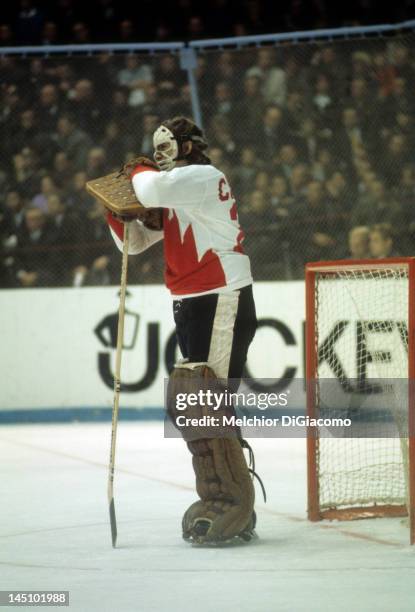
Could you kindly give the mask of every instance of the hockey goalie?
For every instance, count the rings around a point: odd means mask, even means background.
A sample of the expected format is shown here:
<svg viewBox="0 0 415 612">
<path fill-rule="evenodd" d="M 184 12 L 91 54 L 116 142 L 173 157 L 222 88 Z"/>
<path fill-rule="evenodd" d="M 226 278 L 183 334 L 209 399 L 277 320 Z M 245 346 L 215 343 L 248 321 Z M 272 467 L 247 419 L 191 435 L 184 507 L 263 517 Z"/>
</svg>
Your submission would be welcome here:
<svg viewBox="0 0 415 612">
<path fill-rule="evenodd" d="M 250 262 L 242 247 L 243 233 L 239 225 L 236 203 L 225 175 L 212 165 L 206 151 L 208 146 L 202 130 L 192 121 L 182 116 L 161 123 L 153 137 L 155 163 L 147 158 L 138 158 L 124 167 L 123 172 L 130 179 L 132 188 L 141 208 L 128 210 L 128 214 L 120 215 L 108 210 L 107 218 L 111 233 L 119 249 L 123 247 L 123 223 L 129 223 L 129 254 L 139 254 L 158 241 L 164 240 L 165 282 L 173 298 L 173 312 L 178 342 L 183 358 L 170 373 L 169 394 L 181 389 L 197 391 L 201 381 L 236 380 L 241 378 L 249 346 L 255 334 L 257 323 L 252 288 Z M 255 534 L 253 471 L 247 465 L 243 449 L 249 447 L 237 430 L 213 437 L 200 437 L 184 428 L 181 433 L 191 453 L 199 499 L 185 511 L 182 523 L 184 540 L 199 545 L 218 545 L 238 541 L 250 541 Z M 174 401 L 167 401 L 167 408 L 173 423 L 177 415 Z"/>
</svg>

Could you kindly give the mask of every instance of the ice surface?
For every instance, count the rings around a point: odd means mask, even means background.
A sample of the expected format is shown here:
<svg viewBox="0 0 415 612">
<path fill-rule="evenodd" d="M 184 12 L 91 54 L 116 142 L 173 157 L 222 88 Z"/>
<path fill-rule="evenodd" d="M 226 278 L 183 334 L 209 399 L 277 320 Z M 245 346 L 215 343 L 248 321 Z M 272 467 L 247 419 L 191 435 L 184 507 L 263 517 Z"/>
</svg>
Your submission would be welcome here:
<svg viewBox="0 0 415 612">
<path fill-rule="evenodd" d="M 308 523 L 306 516 L 305 440 L 251 439 L 256 452 L 257 469 L 264 481 L 268 492 L 268 502 L 265 506 L 257 489 L 258 541 L 251 545 L 229 549 L 195 549 L 181 540 L 180 525 L 182 513 L 195 498 L 190 455 L 180 439 L 164 439 L 162 424 L 121 422 L 119 426 L 115 494 L 118 528 L 118 548 L 112 550 L 106 495 L 110 424 L 36 425 L 5 426 L 0 429 L 0 468 L 1 490 L 0 525 L 0 590 L 70 590 L 70 612 L 118 611 L 207 612 L 224 610 L 247 612 L 319 612 L 415 610 L 415 548 L 408 545 L 408 530 L 399 519 L 383 519 L 345 523 Z"/>
</svg>

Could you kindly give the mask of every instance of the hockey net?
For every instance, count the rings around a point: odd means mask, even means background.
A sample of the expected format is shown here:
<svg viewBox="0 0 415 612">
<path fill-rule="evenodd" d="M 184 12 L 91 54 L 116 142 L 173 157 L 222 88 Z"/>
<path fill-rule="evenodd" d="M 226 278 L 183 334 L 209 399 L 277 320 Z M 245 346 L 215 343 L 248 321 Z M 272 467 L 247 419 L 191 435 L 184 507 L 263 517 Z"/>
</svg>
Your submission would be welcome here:
<svg viewBox="0 0 415 612">
<path fill-rule="evenodd" d="M 402 516 L 410 513 L 412 544 L 414 540 L 412 492 L 415 473 L 413 439 L 409 436 L 411 422 L 413 365 L 413 313 L 414 307 L 412 258 L 390 260 L 326 262 L 308 265 L 306 269 L 307 311 L 307 408 L 309 417 L 340 416 L 352 418 L 352 431 L 333 433 L 332 429 L 310 427 L 308 439 L 308 512 L 311 521 L 326 518 L 343 520 L 381 516 Z"/>
</svg>

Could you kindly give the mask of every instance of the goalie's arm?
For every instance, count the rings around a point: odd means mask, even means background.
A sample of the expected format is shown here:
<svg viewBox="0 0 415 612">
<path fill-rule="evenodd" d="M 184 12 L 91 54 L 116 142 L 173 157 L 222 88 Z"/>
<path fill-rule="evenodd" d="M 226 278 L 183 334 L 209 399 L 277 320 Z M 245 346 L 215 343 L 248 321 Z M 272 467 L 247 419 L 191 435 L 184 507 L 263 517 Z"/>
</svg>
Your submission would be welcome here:
<svg viewBox="0 0 415 612">
<path fill-rule="evenodd" d="M 168 172 L 164 171 L 158 172 L 147 166 L 139 165 L 131 174 L 132 185 L 138 200 L 144 207 L 154 207 L 190 210 L 199 209 L 205 197 L 207 186 L 207 166 L 197 166 L 196 172 L 194 166 L 178 167 Z"/>
<path fill-rule="evenodd" d="M 139 220 L 130 221 L 129 244 L 128 254 L 138 254 L 146 250 L 154 244 L 160 241 L 163 237 L 163 231 L 148 230 Z M 123 250 L 123 240 L 124 224 L 113 217 L 113 216 L 109 211 L 107 214 L 107 222 L 109 226 L 111 234 L 118 248 L 122 252 Z"/>
</svg>

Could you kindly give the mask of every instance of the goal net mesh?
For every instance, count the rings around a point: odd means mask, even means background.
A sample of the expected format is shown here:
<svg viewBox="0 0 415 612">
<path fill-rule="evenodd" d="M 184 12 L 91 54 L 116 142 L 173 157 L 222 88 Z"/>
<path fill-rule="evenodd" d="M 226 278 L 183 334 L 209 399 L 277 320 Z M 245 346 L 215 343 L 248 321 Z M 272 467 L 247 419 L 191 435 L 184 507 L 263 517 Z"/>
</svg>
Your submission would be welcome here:
<svg viewBox="0 0 415 612">
<path fill-rule="evenodd" d="M 343 415 L 351 418 L 357 434 L 346 438 L 334 437 L 326 430 L 318 430 L 317 461 L 320 511 L 338 509 L 392 505 L 401 506 L 406 504 L 407 494 L 408 451 L 407 432 L 408 400 L 407 389 L 408 367 L 408 268 L 403 263 L 401 267 L 357 269 L 348 266 L 335 271 L 320 272 L 315 275 L 315 349 L 318 355 L 316 398 L 316 413 L 329 415 L 334 406 L 332 400 L 334 379 L 344 385 L 352 385 L 354 392 L 346 393 L 348 404 L 343 410 Z M 367 392 L 372 387 L 379 392 Z M 385 394 L 378 389 L 389 389 Z"/>
</svg>

